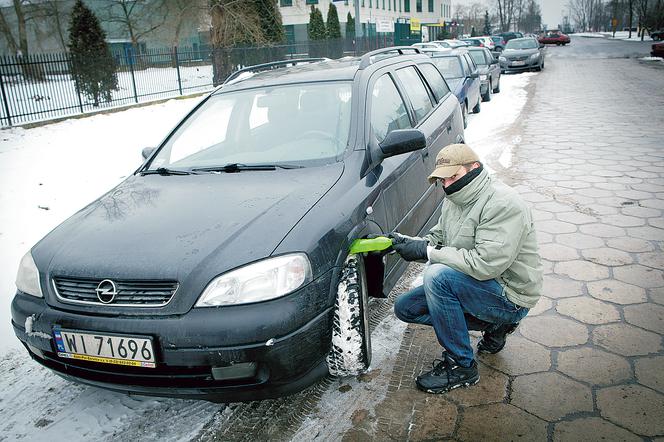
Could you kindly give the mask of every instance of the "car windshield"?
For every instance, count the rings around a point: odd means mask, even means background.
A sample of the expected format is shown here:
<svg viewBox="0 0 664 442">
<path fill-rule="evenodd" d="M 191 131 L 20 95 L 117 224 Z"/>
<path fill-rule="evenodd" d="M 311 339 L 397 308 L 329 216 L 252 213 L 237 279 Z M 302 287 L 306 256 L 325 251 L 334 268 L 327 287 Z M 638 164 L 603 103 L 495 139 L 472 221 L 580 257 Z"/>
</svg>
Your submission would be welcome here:
<svg viewBox="0 0 664 442">
<path fill-rule="evenodd" d="M 263 164 L 308 166 L 328 163 L 336 160 L 346 147 L 349 135 L 351 103 L 351 84 L 346 82 L 328 82 L 326 83 L 302 84 L 252 89 L 235 92 L 214 94 L 182 124 L 170 138 L 151 163 L 149 169 L 170 168 L 184 169 L 221 166 L 235 163 L 244 165 Z"/>
<path fill-rule="evenodd" d="M 477 65 L 487 65 L 488 63 L 485 57 L 485 52 L 482 50 L 474 50 L 469 52 L 472 58 Z"/>
<path fill-rule="evenodd" d="M 505 49 L 533 49 L 538 48 L 538 43 L 533 39 L 528 39 L 522 40 L 514 40 L 516 39 L 511 40 L 506 44 Z"/>
<path fill-rule="evenodd" d="M 441 72 L 445 79 L 452 79 L 459 78 L 463 77 L 463 73 L 460 61 L 455 55 L 451 57 L 434 57 L 433 60 L 435 64 Z"/>
</svg>

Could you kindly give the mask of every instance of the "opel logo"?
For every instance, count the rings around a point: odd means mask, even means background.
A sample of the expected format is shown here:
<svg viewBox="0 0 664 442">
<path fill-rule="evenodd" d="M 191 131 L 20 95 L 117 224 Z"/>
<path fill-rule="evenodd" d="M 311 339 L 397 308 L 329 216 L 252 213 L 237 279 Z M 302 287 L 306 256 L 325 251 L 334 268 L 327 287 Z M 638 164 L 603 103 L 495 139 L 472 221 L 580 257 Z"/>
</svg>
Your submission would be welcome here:
<svg viewBox="0 0 664 442">
<path fill-rule="evenodd" d="M 100 302 L 104 304 L 108 304 L 112 302 L 115 298 L 118 293 L 114 282 L 110 280 L 106 279 L 101 281 L 95 290 L 98 298 Z"/>
</svg>

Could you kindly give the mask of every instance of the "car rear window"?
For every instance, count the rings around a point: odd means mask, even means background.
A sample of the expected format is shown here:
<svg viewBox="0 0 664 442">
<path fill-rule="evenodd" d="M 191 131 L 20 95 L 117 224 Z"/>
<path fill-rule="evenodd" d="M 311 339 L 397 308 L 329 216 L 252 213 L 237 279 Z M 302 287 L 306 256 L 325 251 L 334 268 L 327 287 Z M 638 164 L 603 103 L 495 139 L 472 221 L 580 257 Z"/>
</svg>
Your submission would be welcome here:
<svg viewBox="0 0 664 442">
<path fill-rule="evenodd" d="M 403 68 L 396 71 L 397 75 L 403 86 L 414 108 L 417 120 L 420 121 L 432 110 L 433 106 L 431 99 L 425 85 L 422 81 L 415 68 L 411 66 L 412 67 Z"/>
<path fill-rule="evenodd" d="M 334 161 L 345 149 L 349 137 L 351 106 L 351 82 L 326 82 L 251 89 L 213 95 L 184 122 L 172 135 L 150 165 L 150 169 L 169 166 L 184 168 L 222 166 L 229 163 L 254 164 L 288 164 L 311 165 Z"/>
<path fill-rule="evenodd" d="M 531 38 L 523 40 L 511 40 L 506 43 L 505 49 L 533 49 L 538 48 L 538 44 L 536 40 Z"/>
<path fill-rule="evenodd" d="M 461 64 L 459 58 L 455 56 L 449 57 L 435 57 L 431 59 L 443 75 L 445 79 L 450 79 L 459 78 L 463 77 L 463 72 Z"/>
<path fill-rule="evenodd" d="M 478 65 L 487 65 L 488 61 L 485 56 L 485 51 L 469 51 L 472 58 L 474 62 Z"/>
<path fill-rule="evenodd" d="M 440 72 L 436 67 L 428 63 L 417 65 L 429 84 L 432 88 L 438 102 L 440 101 L 446 94 L 450 92 L 449 88 Z"/>
</svg>

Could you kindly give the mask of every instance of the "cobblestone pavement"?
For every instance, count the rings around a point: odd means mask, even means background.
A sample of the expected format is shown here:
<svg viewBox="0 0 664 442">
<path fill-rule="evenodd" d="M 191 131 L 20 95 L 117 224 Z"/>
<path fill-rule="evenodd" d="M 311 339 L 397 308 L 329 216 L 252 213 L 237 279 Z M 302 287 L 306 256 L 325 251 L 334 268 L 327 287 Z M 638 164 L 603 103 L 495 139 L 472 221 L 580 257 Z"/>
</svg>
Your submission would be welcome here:
<svg viewBox="0 0 664 442">
<path fill-rule="evenodd" d="M 414 377 L 428 368 L 441 351 L 431 328 L 410 325 L 406 330 L 384 400 L 370 411 L 358 410 L 352 415 L 353 427 L 343 435 L 343 440 L 556 440 L 664 440 L 664 226 L 664 78 L 662 71 L 631 59 L 598 59 L 588 60 L 556 58 L 530 85 L 530 97 L 521 121 L 503 137 L 515 141 L 511 168 L 502 170 L 499 163 L 488 161 L 503 179 L 516 187 L 534 209 L 545 272 L 543 296 L 499 355 L 479 356 L 481 380 L 477 386 L 443 395 L 428 395 L 415 390 Z"/>
</svg>

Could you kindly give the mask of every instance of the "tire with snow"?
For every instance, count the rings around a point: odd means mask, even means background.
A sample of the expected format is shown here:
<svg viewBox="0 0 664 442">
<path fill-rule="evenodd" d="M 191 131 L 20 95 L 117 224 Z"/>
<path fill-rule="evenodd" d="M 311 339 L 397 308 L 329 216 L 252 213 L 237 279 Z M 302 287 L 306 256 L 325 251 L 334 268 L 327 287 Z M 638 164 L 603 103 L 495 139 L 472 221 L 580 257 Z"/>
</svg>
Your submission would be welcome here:
<svg viewBox="0 0 664 442">
<path fill-rule="evenodd" d="M 369 324 L 368 299 L 366 276 L 363 259 L 356 255 L 349 255 L 344 264 L 337 289 L 337 296 L 333 321 L 332 340 L 331 348 L 327 356 L 327 362 L 330 374 L 341 377 L 357 375 L 367 370 L 370 364 L 371 356 L 371 348 Z"/>
</svg>

